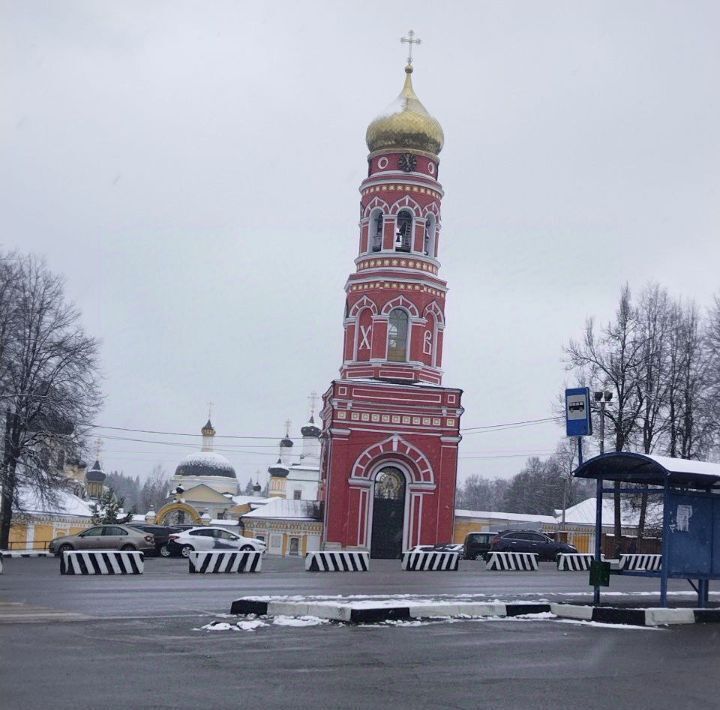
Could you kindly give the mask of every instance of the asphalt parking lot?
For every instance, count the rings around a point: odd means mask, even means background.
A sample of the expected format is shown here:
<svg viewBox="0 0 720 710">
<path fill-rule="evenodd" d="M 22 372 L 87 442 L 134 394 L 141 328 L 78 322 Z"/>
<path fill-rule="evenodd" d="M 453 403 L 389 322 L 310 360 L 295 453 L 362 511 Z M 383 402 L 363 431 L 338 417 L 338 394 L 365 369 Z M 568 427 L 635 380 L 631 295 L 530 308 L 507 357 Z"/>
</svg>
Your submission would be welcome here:
<svg viewBox="0 0 720 710">
<path fill-rule="evenodd" d="M 265 559 L 263 572 L 256 575 L 189 575 L 186 560 L 148 559 L 142 577 L 60 577 L 58 559 L 5 560 L 5 572 L 0 577 L 0 704 L 4 709 L 65 708 L 233 708 L 259 705 L 264 708 L 479 708 L 718 708 L 720 693 L 720 630 L 713 624 L 662 629 L 614 628 L 553 620 L 476 620 L 372 626 L 328 624 L 299 628 L 269 624 L 252 631 L 205 631 L 200 627 L 226 616 L 232 599 L 245 595 L 392 595 L 401 594 L 444 595 L 472 594 L 501 599 L 542 599 L 588 601 L 587 573 L 558 573 L 550 563 L 537 572 L 487 572 L 481 563 L 463 561 L 460 572 L 403 573 L 396 561 L 373 561 L 370 573 L 305 573 L 300 559 Z M 615 598 L 646 604 L 657 589 L 657 580 L 613 577 L 611 591 Z M 671 589 L 685 593 L 687 585 L 676 581 Z"/>
</svg>

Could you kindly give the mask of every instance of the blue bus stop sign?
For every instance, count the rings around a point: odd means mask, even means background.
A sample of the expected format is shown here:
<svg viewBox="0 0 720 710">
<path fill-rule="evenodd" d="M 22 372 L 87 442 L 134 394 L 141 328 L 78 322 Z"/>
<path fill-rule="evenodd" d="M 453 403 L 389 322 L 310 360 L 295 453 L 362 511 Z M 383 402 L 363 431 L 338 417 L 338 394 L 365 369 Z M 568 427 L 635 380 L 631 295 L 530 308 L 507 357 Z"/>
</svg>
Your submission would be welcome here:
<svg viewBox="0 0 720 710">
<path fill-rule="evenodd" d="M 576 388 L 566 389 L 565 394 L 566 428 L 566 435 L 572 437 L 587 436 L 592 434 L 592 422 L 590 408 L 590 392 L 588 387 L 583 388 Z"/>
</svg>

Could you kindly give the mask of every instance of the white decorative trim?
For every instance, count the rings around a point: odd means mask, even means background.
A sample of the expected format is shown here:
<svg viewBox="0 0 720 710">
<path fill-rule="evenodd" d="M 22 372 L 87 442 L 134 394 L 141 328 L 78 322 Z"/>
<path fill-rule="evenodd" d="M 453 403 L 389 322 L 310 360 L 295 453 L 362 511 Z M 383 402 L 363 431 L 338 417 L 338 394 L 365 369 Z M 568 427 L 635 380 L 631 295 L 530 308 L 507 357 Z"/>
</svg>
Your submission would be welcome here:
<svg viewBox="0 0 720 710">
<path fill-rule="evenodd" d="M 397 308 L 403 308 L 408 311 L 409 315 L 416 319 L 421 317 L 415 304 L 410 301 L 403 296 L 399 295 L 387 303 L 381 311 L 382 315 L 389 315 L 391 311 Z M 408 333 L 408 340 L 410 340 L 410 333 Z"/>
</svg>

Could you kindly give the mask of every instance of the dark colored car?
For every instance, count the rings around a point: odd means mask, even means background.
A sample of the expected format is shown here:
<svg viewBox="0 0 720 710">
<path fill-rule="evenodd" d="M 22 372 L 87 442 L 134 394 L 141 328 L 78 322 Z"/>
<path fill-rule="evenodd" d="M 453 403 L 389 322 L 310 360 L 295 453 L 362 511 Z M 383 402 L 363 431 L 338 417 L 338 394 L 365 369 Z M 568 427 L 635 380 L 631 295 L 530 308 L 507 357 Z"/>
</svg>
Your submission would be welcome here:
<svg viewBox="0 0 720 710">
<path fill-rule="evenodd" d="M 492 540 L 498 534 L 494 532 L 472 532 L 466 536 L 464 544 L 464 559 L 478 560 L 485 559 L 487 553 L 490 549 Z"/>
<path fill-rule="evenodd" d="M 576 553 L 577 549 L 569 544 L 555 541 L 543 533 L 527 530 L 507 530 L 499 533 L 491 540 L 490 551 L 509 552 L 523 552 L 538 553 L 540 560 L 555 560 L 558 553 Z"/>
<path fill-rule="evenodd" d="M 132 524 L 131 527 L 153 535 L 155 540 L 155 554 L 164 557 L 170 557 L 171 553 L 168 545 L 169 535 L 180 532 L 185 528 L 189 528 L 193 526 L 167 526 L 147 524 Z"/>
</svg>

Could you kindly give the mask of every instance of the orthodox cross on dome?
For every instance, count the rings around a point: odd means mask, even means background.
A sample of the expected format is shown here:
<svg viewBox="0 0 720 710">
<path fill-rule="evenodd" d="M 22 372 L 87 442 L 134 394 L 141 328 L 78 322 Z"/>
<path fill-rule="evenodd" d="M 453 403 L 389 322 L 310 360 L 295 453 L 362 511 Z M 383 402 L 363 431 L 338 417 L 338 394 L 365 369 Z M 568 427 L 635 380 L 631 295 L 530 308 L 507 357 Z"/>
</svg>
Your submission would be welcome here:
<svg viewBox="0 0 720 710">
<path fill-rule="evenodd" d="M 96 455 L 95 457 L 97 461 L 99 461 L 101 454 L 103 446 L 103 441 L 99 436 L 96 440 L 96 444 L 95 451 Z"/>
<path fill-rule="evenodd" d="M 420 45 L 422 41 L 420 38 L 415 39 L 415 34 L 413 30 L 409 30 L 406 37 L 400 38 L 401 44 L 409 44 L 409 52 L 407 62 L 408 66 L 412 66 L 412 60 L 413 44 Z"/>
<path fill-rule="evenodd" d="M 290 429 L 291 425 L 291 420 L 287 419 L 285 422 L 286 428 L 286 435 L 285 433 L 286 438 L 289 438 Z"/>
<path fill-rule="evenodd" d="M 310 402 L 310 413 L 311 419 L 314 417 L 315 407 L 318 397 L 317 393 L 314 391 L 309 395 L 308 399 Z"/>
<path fill-rule="evenodd" d="M 208 403 L 208 420 L 210 420 L 211 422 L 212 416 L 212 412 L 214 404 L 214 402 L 210 401 Z"/>
</svg>

